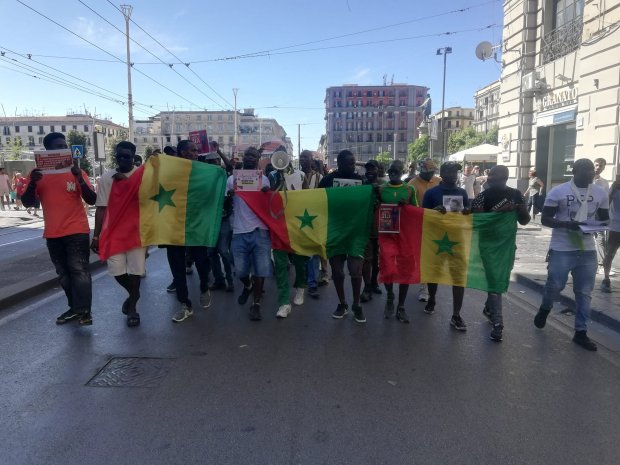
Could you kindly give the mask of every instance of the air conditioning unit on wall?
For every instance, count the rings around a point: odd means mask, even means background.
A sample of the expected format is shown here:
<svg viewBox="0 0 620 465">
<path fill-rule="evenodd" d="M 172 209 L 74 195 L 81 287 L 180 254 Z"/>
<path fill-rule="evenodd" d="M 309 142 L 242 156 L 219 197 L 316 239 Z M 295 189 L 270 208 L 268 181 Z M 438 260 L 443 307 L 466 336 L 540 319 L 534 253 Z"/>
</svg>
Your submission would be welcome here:
<svg viewBox="0 0 620 465">
<path fill-rule="evenodd" d="M 537 92 L 546 89 L 546 85 L 544 81 L 540 79 L 539 73 L 535 71 L 523 75 L 522 80 L 522 92 Z"/>
</svg>

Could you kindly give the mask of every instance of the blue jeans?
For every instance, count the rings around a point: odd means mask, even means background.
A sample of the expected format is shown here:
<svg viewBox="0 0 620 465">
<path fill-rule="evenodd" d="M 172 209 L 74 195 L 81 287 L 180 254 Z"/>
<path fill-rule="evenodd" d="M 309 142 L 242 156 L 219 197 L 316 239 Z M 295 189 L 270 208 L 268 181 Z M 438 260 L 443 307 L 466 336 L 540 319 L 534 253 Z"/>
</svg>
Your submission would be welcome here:
<svg viewBox="0 0 620 465">
<path fill-rule="evenodd" d="M 307 265 L 307 282 L 308 288 L 315 288 L 318 286 L 319 270 L 320 260 L 320 256 L 315 255 L 308 258 Z"/>
<path fill-rule="evenodd" d="M 576 304 L 575 315 L 575 331 L 587 331 L 587 322 L 590 316 L 591 293 L 593 289 L 598 265 L 596 251 L 561 251 L 549 250 L 548 273 L 541 308 L 550 311 L 560 292 L 564 289 L 570 272 L 573 278 L 573 289 Z"/>
<path fill-rule="evenodd" d="M 89 267 L 89 234 L 81 233 L 55 238 L 47 238 L 47 246 L 50 257 L 55 267 L 61 285 L 66 295 L 69 307 L 76 313 L 91 312 L 92 296 L 92 282 Z"/>
<path fill-rule="evenodd" d="M 269 230 L 257 228 L 252 231 L 247 233 L 233 234 L 232 238 L 231 247 L 234 259 L 236 274 L 239 279 L 247 278 L 251 274 L 256 277 L 263 278 L 273 276 L 273 267 L 271 257 L 271 243 Z"/>
</svg>

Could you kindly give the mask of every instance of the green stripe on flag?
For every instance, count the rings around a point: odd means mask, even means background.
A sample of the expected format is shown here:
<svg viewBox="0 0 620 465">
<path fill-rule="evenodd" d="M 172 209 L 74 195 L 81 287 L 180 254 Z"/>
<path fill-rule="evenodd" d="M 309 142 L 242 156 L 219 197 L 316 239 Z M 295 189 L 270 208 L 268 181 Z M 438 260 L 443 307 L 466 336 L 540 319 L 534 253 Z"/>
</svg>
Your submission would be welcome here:
<svg viewBox="0 0 620 465">
<path fill-rule="evenodd" d="M 333 188 L 327 188 L 326 192 L 328 203 L 328 226 L 326 251 L 328 257 L 343 254 L 362 257 L 367 244 L 372 220 L 374 199 L 373 188 L 369 185 Z"/>
<path fill-rule="evenodd" d="M 222 168 L 204 163 L 193 162 L 191 172 L 188 180 L 187 201 L 185 224 L 185 245 L 191 246 L 196 245 L 212 247 L 216 247 L 219 236 L 226 181 L 226 173 Z"/>
<path fill-rule="evenodd" d="M 479 213 L 473 214 L 473 226 L 470 253 L 467 272 L 467 288 L 473 288 L 483 290 L 488 292 L 503 293 L 507 291 L 515 258 L 516 222 L 516 213 Z"/>
</svg>

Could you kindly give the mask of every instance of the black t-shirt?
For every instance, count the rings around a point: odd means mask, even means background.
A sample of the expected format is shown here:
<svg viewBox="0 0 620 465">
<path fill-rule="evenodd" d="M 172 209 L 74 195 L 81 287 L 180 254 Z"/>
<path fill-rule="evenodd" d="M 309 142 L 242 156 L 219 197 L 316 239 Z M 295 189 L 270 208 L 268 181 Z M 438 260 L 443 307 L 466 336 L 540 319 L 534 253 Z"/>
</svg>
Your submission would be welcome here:
<svg viewBox="0 0 620 465">
<path fill-rule="evenodd" d="M 333 187 L 333 183 L 334 179 L 338 178 L 343 179 L 347 179 L 362 180 L 362 177 L 355 172 L 349 175 L 344 175 L 337 170 L 323 177 L 319 184 L 319 188 L 329 188 Z"/>
<path fill-rule="evenodd" d="M 481 210 L 485 212 L 493 212 L 510 202 L 514 204 L 524 204 L 524 198 L 522 194 L 519 190 L 507 186 L 505 187 L 492 187 L 483 191 L 473 200 L 472 207 L 473 210 Z"/>
</svg>

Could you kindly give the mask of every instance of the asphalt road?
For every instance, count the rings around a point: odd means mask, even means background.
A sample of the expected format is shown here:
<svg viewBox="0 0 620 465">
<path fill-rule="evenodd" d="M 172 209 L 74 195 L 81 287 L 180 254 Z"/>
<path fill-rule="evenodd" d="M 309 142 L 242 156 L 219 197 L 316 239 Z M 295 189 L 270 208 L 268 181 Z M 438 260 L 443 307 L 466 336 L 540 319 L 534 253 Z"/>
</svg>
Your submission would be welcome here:
<svg viewBox="0 0 620 465">
<path fill-rule="evenodd" d="M 111 278 L 100 272 L 94 279 L 93 327 L 55 326 L 54 319 L 66 309 L 63 295 L 55 290 L 0 313 L 0 436 L 1 464 L 567 464 L 620 464 L 620 428 L 618 335 L 607 335 L 609 345 L 592 354 L 571 343 L 569 329 L 559 320 L 553 320 L 543 331 L 533 328 L 533 303 L 538 298 L 518 289 L 505 302 L 505 340 L 501 345 L 488 340 L 489 326 L 480 313 L 485 295 L 468 289 L 463 314 L 469 330 L 461 334 L 449 328 L 450 301 L 440 302 L 434 316 L 423 314 L 423 305 L 411 298 L 408 307 L 412 322 L 409 326 L 382 317 L 382 301 L 377 299 L 365 306 L 368 324 L 358 326 L 351 317 L 338 322 L 329 316 L 335 307 L 334 287 L 323 288 L 320 301 L 308 300 L 285 320 L 277 320 L 273 282 L 267 288 L 261 322 L 250 322 L 233 294 L 215 293 L 211 309 L 196 309 L 194 317 L 178 325 L 169 320 L 177 306 L 174 297 L 164 291 L 170 277 L 164 253 L 157 251 L 149 258 L 140 304 L 142 326 L 127 329 L 119 308 L 125 296 Z M 194 300 L 198 304 L 196 275 L 191 277 Z M 105 376 L 95 376 L 107 365 Z"/>
</svg>

